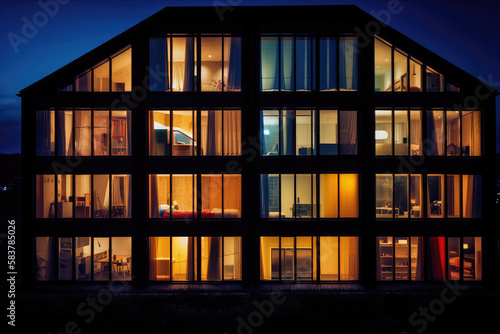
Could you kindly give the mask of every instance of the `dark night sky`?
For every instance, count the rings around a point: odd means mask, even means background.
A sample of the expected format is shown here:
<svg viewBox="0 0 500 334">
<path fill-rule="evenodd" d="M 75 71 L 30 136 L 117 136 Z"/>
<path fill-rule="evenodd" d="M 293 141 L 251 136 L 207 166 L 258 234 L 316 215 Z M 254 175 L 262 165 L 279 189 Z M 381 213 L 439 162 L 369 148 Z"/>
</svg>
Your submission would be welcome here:
<svg viewBox="0 0 500 334">
<path fill-rule="evenodd" d="M 20 98 L 15 95 L 22 89 L 39 80 L 155 13 L 166 6 L 212 5 L 216 2 L 249 5 L 354 4 L 369 13 L 380 13 L 388 8 L 388 4 L 398 0 L 310 0 L 306 1 L 280 0 L 255 1 L 245 0 L 168 1 L 152 0 L 135 1 L 129 0 L 40 0 L 41 3 L 61 2 L 56 12 L 43 22 L 42 8 L 37 0 L 0 0 L 0 153 L 20 153 Z M 390 17 L 389 25 L 454 64 L 489 84 L 500 91 L 500 0 L 478 0 L 474 1 L 454 0 L 399 0 L 403 11 Z M 23 44 L 19 44 L 17 53 L 8 38 L 10 32 L 23 37 L 22 30 L 26 20 L 32 22 L 35 17 L 41 25 L 36 31 L 29 31 Z M 500 119 L 500 99 L 497 97 L 497 119 Z M 497 137 L 497 151 L 500 151 L 500 138 Z M 500 121 L 497 121 L 497 133 L 500 133 Z"/>
</svg>

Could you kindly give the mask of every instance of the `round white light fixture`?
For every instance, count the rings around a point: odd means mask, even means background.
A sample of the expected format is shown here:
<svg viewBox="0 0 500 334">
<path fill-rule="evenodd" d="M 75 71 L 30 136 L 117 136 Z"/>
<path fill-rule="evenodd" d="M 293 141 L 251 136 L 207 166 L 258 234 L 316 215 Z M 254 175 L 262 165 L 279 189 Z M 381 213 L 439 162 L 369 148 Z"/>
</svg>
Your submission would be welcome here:
<svg viewBox="0 0 500 334">
<path fill-rule="evenodd" d="M 378 140 L 383 140 L 388 138 L 388 132 L 383 130 L 376 130 L 375 133 L 375 139 Z"/>
</svg>

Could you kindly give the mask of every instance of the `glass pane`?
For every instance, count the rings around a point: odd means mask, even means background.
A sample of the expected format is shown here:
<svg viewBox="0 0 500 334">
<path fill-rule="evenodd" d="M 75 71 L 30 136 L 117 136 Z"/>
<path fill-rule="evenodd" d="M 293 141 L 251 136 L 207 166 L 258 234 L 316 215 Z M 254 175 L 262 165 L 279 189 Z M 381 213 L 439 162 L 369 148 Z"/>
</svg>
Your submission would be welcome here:
<svg viewBox="0 0 500 334">
<path fill-rule="evenodd" d="M 91 278 L 92 263 L 91 262 L 91 237 L 75 237 L 75 263 L 76 281 L 89 281 Z"/>
<path fill-rule="evenodd" d="M 427 110 L 427 141 L 426 145 L 427 149 L 427 154 L 434 156 L 440 155 L 444 155 L 444 111 L 440 110 Z"/>
<path fill-rule="evenodd" d="M 377 38 L 375 38 L 375 91 L 391 91 L 392 89 L 391 82 L 392 78 L 391 63 L 392 58 L 390 53 L 392 52 L 391 47 Z"/>
<path fill-rule="evenodd" d="M 481 237 L 463 237 L 463 251 L 464 255 L 463 270 L 463 280 L 482 280 L 482 241 Z"/>
<path fill-rule="evenodd" d="M 131 155 L 132 148 L 131 141 L 131 111 L 121 111 L 113 110 L 111 113 L 111 154 L 115 156 Z"/>
<path fill-rule="evenodd" d="M 296 122 L 296 150 L 295 154 L 299 156 L 311 156 L 314 148 L 314 139 L 313 118 L 313 114 L 311 110 L 297 110 L 295 122 Z"/>
<path fill-rule="evenodd" d="M 376 174 L 376 218 L 393 218 L 393 174 Z"/>
<path fill-rule="evenodd" d="M 463 199 L 463 218 L 482 218 L 482 175 L 462 175 Z"/>
<path fill-rule="evenodd" d="M 311 174 L 296 174 L 296 201 L 294 207 L 297 218 L 312 218 L 313 213 L 316 209 L 312 202 L 312 179 Z"/>
<path fill-rule="evenodd" d="M 94 213 L 93 218 L 110 218 L 109 211 L 109 204 L 110 200 L 109 187 L 109 175 L 94 175 L 93 187 L 94 193 Z"/>
<path fill-rule="evenodd" d="M 295 194 L 295 187 L 294 174 L 282 174 L 281 177 L 281 215 L 284 215 L 285 218 L 295 218 L 295 202 L 294 198 Z"/>
<path fill-rule="evenodd" d="M 149 137 L 150 149 L 150 156 L 170 156 L 171 149 L 170 144 L 170 130 L 171 118 L 170 111 L 150 111 L 150 119 L 149 123 L 150 131 Z"/>
<path fill-rule="evenodd" d="M 462 155 L 467 156 L 481 156 L 481 118 L 480 111 L 462 111 Z"/>
<path fill-rule="evenodd" d="M 104 281 L 110 279 L 110 264 L 109 243 L 109 238 L 93 238 L 93 249 L 94 271 L 93 276 L 94 280 L 99 281 Z"/>
<path fill-rule="evenodd" d="M 392 110 L 375 110 L 375 149 L 376 155 L 393 155 L 392 146 Z"/>
<path fill-rule="evenodd" d="M 241 37 L 224 37 L 224 91 L 241 91 Z"/>
<path fill-rule="evenodd" d="M 426 67 L 426 74 L 427 92 L 443 92 L 444 90 L 444 80 L 443 76 L 439 73 L 428 67 Z"/>
<path fill-rule="evenodd" d="M 423 237 L 411 237 L 411 255 L 410 253 L 411 259 L 410 258 L 411 265 L 411 280 L 419 281 L 423 281 Z"/>
<path fill-rule="evenodd" d="M 195 91 L 194 81 L 195 75 L 196 50 L 195 39 L 192 37 L 172 37 L 172 59 L 169 54 L 169 64 L 172 75 L 172 91 Z"/>
<path fill-rule="evenodd" d="M 196 252 L 194 252 L 194 244 L 196 244 L 196 237 L 172 237 L 172 281 L 192 281 L 194 278 L 194 269 L 196 265 Z"/>
<path fill-rule="evenodd" d="M 149 255 L 150 259 L 149 274 L 149 280 L 167 281 L 171 281 L 171 264 L 175 261 L 170 255 L 170 241 L 171 237 L 149 237 Z"/>
<path fill-rule="evenodd" d="M 394 91 L 404 92 L 408 91 L 408 85 L 407 60 L 407 56 L 399 51 L 395 50 L 394 53 L 394 81 L 393 83 L 394 87 Z"/>
<path fill-rule="evenodd" d="M 281 69 L 281 91 L 290 91 L 294 90 L 294 61 L 294 42 L 293 37 L 281 37 L 281 64 L 280 62 Z"/>
<path fill-rule="evenodd" d="M 394 178 L 394 214 L 395 218 L 409 218 L 408 209 L 408 175 L 402 174 L 396 174 Z"/>
<path fill-rule="evenodd" d="M 150 177 L 150 196 L 149 200 L 150 206 L 150 218 L 164 218 L 168 219 L 171 215 L 170 186 L 170 174 L 151 174 Z"/>
<path fill-rule="evenodd" d="M 319 113 L 320 117 L 319 132 L 319 149 L 320 155 L 338 155 L 338 139 L 339 135 L 338 130 L 338 114 L 337 110 L 320 110 Z"/>
<path fill-rule="evenodd" d="M 421 110 L 410 110 L 410 155 L 414 156 L 417 155 L 422 155 L 422 114 Z"/>
<path fill-rule="evenodd" d="M 313 276 L 313 258 L 312 237 L 296 237 L 296 253 L 297 275 L 297 280 L 306 280 L 311 281 Z"/>
<path fill-rule="evenodd" d="M 320 40 L 320 91 L 333 91 L 337 90 L 337 39 L 329 37 L 321 37 Z"/>
<path fill-rule="evenodd" d="M 242 260 L 241 241 L 242 237 L 224 237 L 224 261 L 223 259 L 224 267 L 223 269 L 224 273 L 224 280 L 241 280 L 242 278 L 241 269 L 242 271 L 242 266 L 241 262 Z"/>
<path fill-rule="evenodd" d="M 155 72 L 156 74 L 150 76 L 150 91 L 170 91 L 170 74 L 169 76 L 170 68 L 169 64 L 170 56 L 170 38 L 150 38 L 150 63 L 149 61 L 150 70 Z"/>
<path fill-rule="evenodd" d="M 275 156 L 279 155 L 279 142 L 280 138 L 279 123 L 279 111 L 275 110 L 262 110 L 261 113 L 262 118 L 261 121 L 261 126 L 262 130 L 261 137 L 261 155 Z"/>
<path fill-rule="evenodd" d="M 132 195 L 131 188 L 132 184 L 130 175 L 112 175 L 112 218 L 132 218 L 132 207 L 131 203 L 132 199 Z"/>
<path fill-rule="evenodd" d="M 228 155 L 230 156 L 241 155 L 241 110 L 225 110 L 223 114 L 224 119 L 223 120 L 224 125 L 223 138 L 223 154 L 227 156 Z"/>
<path fill-rule="evenodd" d="M 92 78 L 91 76 L 91 72 L 89 69 L 89 71 L 78 76 L 75 80 L 75 91 L 78 92 L 90 92 L 91 90 L 91 82 Z"/>
<path fill-rule="evenodd" d="M 222 155 L 222 110 L 209 110 L 207 111 L 201 111 L 201 155 L 209 156 L 213 156 Z"/>
<path fill-rule="evenodd" d="M 312 58 L 312 46 L 313 40 L 309 37 L 296 37 L 295 45 L 296 49 L 295 51 L 296 61 L 296 91 L 310 91 L 312 83 L 312 64 L 314 60 Z"/>
<path fill-rule="evenodd" d="M 202 218 L 222 218 L 222 175 L 208 174 L 201 176 L 202 198 Z"/>
<path fill-rule="evenodd" d="M 444 180 L 444 175 L 429 174 L 427 178 L 428 182 L 428 187 L 427 191 L 428 201 L 427 206 L 428 213 L 428 217 L 433 218 L 443 218 L 444 216 Z"/>
<path fill-rule="evenodd" d="M 393 280 L 393 261 L 394 255 L 393 242 L 392 237 L 377 237 L 377 280 Z"/>
<path fill-rule="evenodd" d="M 339 89 L 341 90 L 354 91 L 358 89 L 358 61 L 357 57 L 358 53 L 357 46 L 357 37 L 340 37 L 339 42 L 340 57 L 339 62 L 340 62 L 339 69 L 340 67 L 339 78 Z"/>
<path fill-rule="evenodd" d="M 36 214 L 36 218 L 55 218 L 56 213 L 54 204 L 55 202 L 55 175 L 36 175 L 36 181 L 35 179 L 36 187 L 36 205 L 35 210 Z"/>
<path fill-rule="evenodd" d="M 447 199 L 446 203 L 447 207 L 447 214 L 448 218 L 460 218 L 460 192 L 461 188 L 460 181 L 460 175 L 451 175 L 446 175 L 447 181 Z"/>
<path fill-rule="evenodd" d="M 411 92 L 421 92 L 422 90 L 422 68 L 420 63 L 416 61 L 412 58 L 410 58 L 410 89 Z"/>
<path fill-rule="evenodd" d="M 172 137 L 173 145 L 173 156 L 189 156 L 196 155 L 195 151 L 196 149 L 195 123 L 196 111 L 173 111 L 173 133 Z"/>
<path fill-rule="evenodd" d="M 328 237 L 320 237 L 320 280 L 325 281 L 335 281 L 339 280 L 339 242 L 338 237 L 326 236 Z"/>
<path fill-rule="evenodd" d="M 295 122 L 294 115 L 294 110 L 281 110 L 282 120 L 281 139 L 280 137 L 281 145 L 281 155 L 294 155 L 293 128 Z"/>
<path fill-rule="evenodd" d="M 93 69 L 94 92 L 109 92 L 110 85 L 109 76 L 109 61 L 106 61 L 106 62 Z"/>
<path fill-rule="evenodd" d="M 280 271 L 280 258 L 279 237 L 260 237 L 260 269 L 261 267 L 260 278 L 262 280 L 278 280 Z"/>
<path fill-rule="evenodd" d="M 223 214 L 224 218 L 241 218 L 241 203 L 242 199 L 241 184 L 241 175 L 223 174 L 223 189 L 224 203 L 223 201 L 224 210 Z M 214 214 L 217 215 L 217 213 Z"/>
<path fill-rule="evenodd" d="M 404 110 L 395 110 L 394 113 L 394 145 L 395 155 L 408 155 L 408 111 Z"/>
<path fill-rule="evenodd" d="M 446 147 L 446 155 L 451 156 L 460 156 L 460 146 L 461 148 L 460 141 L 460 115 L 459 111 L 446 111 L 446 140 L 447 138 Z"/>
<path fill-rule="evenodd" d="M 357 218 L 359 215 L 359 195 L 358 191 L 359 187 L 358 182 L 358 174 L 339 174 L 339 182 L 340 214 L 340 218 Z"/>
<path fill-rule="evenodd" d="M 356 155 L 358 152 L 357 145 L 357 111 L 339 111 L 339 139 L 340 147 L 339 154 L 344 155 Z"/>
<path fill-rule="evenodd" d="M 55 271 L 56 269 L 56 260 L 55 245 L 56 241 L 54 237 L 36 237 L 35 241 L 36 247 L 36 281 L 52 281 L 56 279 Z"/>
<path fill-rule="evenodd" d="M 421 175 L 416 174 L 412 174 L 410 177 L 410 208 L 411 218 L 422 218 L 423 216 L 422 188 L 422 179 Z"/>
<path fill-rule="evenodd" d="M 319 200 L 320 208 L 320 218 L 338 218 L 338 202 L 339 204 L 338 195 L 338 174 L 320 174 L 320 196 Z"/>
<path fill-rule="evenodd" d="M 132 260 L 131 251 L 132 253 L 131 237 L 112 237 L 112 279 L 115 280 L 126 281 L 130 281 L 132 277 Z"/>
<path fill-rule="evenodd" d="M 281 237 L 281 243 L 280 262 L 281 260 L 280 266 L 281 280 L 295 280 L 295 255 L 294 257 L 295 249 L 295 238 L 291 237 Z"/>
<path fill-rule="evenodd" d="M 178 174 L 176 175 L 172 175 L 172 218 L 194 218 L 196 214 L 196 208 L 194 200 L 196 197 L 196 185 L 194 177 L 191 174 L 187 175 Z"/>
<path fill-rule="evenodd" d="M 460 280 L 460 266 L 461 268 L 460 259 L 460 238 L 455 237 L 451 238 L 451 236 L 448 240 L 448 280 Z"/>
<path fill-rule="evenodd" d="M 201 237 L 201 281 L 218 281 L 222 280 L 222 237 Z"/>
<path fill-rule="evenodd" d="M 410 267 L 409 258 L 409 238 L 395 237 L 395 243 L 394 247 L 395 253 L 394 259 L 395 263 L 394 270 L 395 268 L 395 280 L 409 280 L 409 265 Z"/>
<path fill-rule="evenodd" d="M 94 113 L 94 156 L 104 156 L 109 155 L 109 111 L 99 111 L 95 110 Z"/>
<path fill-rule="evenodd" d="M 112 73 L 112 91 L 116 92 L 127 91 L 132 91 L 131 74 L 132 71 L 131 66 L 131 59 L 132 49 L 128 47 L 128 49 L 111 59 Z"/>
<path fill-rule="evenodd" d="M 36 156 L 49 156 L 54 155 L 55 147 L 55 114 L 54 110 L 36 110 Z"/>
<path fill-rule="evenodd" d="M 280 197 L 280 186 L 279 179 L 280 179 L 278 174 L 261 174 L 261 217 L 266 218 L 284 218 L 284 213 L 280 211 Z"/>
<path fill-rule="evenodd" d="M 279 69 L 278 65 L 279 61 L 279 37 L 261 37 L 261 91 L 275 91 L 279 90 Z"/>
<path fill-rule="evenodd" d="M 92 114 L 90 110 L 75 110 L 75 156 L 91 156 L 92 142 Z"/>
<path fill-rule="evenodd" d="M 201 91 L 223 91 L 222 72 L 222 37 L 201 37 Z"/>
<path fill-rule="evenodd" d="M 340 237 L 340 281 L 350 281 L 359 279 L 359 237 Z"/>
<path fill-rule="evenodd" d="M 75 212 L 75 218 L 90 218 L 91 214 L 91 206 L 92 208 L 91 199 L 91 175 L 75 175 L 75 193 L 76 197 Z"/>
<path fill-rule="evenodd" d="M 73 112 L 70 110 L 57 110 L 56 128 L 57 148 L 57 156 L 73 156 Z M 38 120 L 37 123 L 38 126 Z"/>
<path fill-rule="evenodd" d="M 74 202 L 73 193 L 73 175 L 66 174 L 62 175 L 57 175 L 57 218 L 73 218 L 73 206 Z"/>
</svg>

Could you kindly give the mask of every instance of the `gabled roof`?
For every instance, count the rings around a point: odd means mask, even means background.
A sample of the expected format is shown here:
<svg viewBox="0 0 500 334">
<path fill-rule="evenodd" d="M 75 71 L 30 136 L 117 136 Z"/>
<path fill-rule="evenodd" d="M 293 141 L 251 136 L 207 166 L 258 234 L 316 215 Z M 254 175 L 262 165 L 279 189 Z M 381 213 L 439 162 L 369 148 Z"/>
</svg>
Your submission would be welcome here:
<svg viewBox="0 0 500 334">
<path fill-rule="evenodd" d="M 236 27 L 240 25 L 251 26 L 261 23 L 266 32 L 279 32 L 280 24 L 285 22 L 296 23 L 292 31 L 288 28 L 286 32 L 308 32 L 309 25 L 319 27 L 326 23 L 331 24 L 331 32 L 339 31 L 343 26 L 352 27 L 355 32 L 359 33 L 360 41 L 367 36 L 366 31 L 370 31 L 367 27 L 380 29 L 379 36 L 448 77 L 473 90 L 482 85 L 491 92 L 493 96 L 498 95 L 497 91 L 485 83 L 402 34 L 354 5 L 321 5 L 317 6 L 248 6 L 226 7 L 207 6 L 195 7 L 166 7 L 148 18 L 63 67 L 20 91 L 20 97 L 33 92 L 56 91 L 66 84 L 70 84 L 73 78 L 84 71 L 95 65 L 103 59 L 130 44 L 133 39 L 142 37 L 147 38 L 151 35 L 157 35 L 162 32 L 176 32 L 180 33 L 199 32 L 221 32 L 221 26 L 224 32 L 232 32 L 231 27 Z M 193 22 L 204 24 L 204 28 L 195 30 L 189 26 Z M 308 23 L 307 28 L 303 28 L 304 21 Z"/>
</svg>

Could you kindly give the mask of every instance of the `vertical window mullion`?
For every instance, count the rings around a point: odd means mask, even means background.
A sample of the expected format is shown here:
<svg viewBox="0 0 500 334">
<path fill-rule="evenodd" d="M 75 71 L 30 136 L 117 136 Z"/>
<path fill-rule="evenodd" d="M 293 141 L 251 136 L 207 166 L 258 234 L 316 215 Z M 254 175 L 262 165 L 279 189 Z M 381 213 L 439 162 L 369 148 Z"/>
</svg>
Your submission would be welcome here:
<svg viewBox="0 0 500 334">
<path fill-rule="evenodd" d="M 278 255 L 279 261 L 278 260 L 279 267 L 279 272 L 278 279 L 281 283 L 282 279 L 282 254 L 281 241 L 282 237 L 280 235 L 279 239 L 279 243 L 278 247 L 279 251 L 279 257 Z"/>
<path fill-rule="evenodd" d="M 172 187 L 173 179 L 173 174 L 169 174 L 169 180 L 170 178 L 169 187 L 169 220 L 172 220 L 172 212 L 173 212 L 172 208 L 173 204 L 172 195 L 172 191 L 173 185 Z"/>
<path fill-rule="evenodd" d="M 394 108 L 392 108 L 391 113 L 391 132 L 392 130 L 391 137 L 391 143 L 392 151 L 391 156 L 396 156 L 395 147 L 395 112 Z"/>
<path fill-rule="evenodd" d="M 108 176 L 108 193 L 109 191 L 108 206 L 109 210 L 107 219 L 112 219 L 113 217 L 113 209 L 112 205 L 113 191 L 112 182 L 113 184 L 112 174 L 107 174 Z"/>
<path fill-rule="evenodd" d="M 221 91 L 224 92 L 225 92 L 224 85 L 225 85 L 224 76 L 224 68 L 225 64 L 224 51 L 224 44 L 225 42 L 224 33 L 221 38 L 222 38 L 222 42 L 221 44 L 222 48 L 221 55 L 222 71 L 221 69 L 222 77 L 222 84 Z"/>
<path fill-rule="evenodd" d="M 341 253 L 340 255 L 341 250 L 340 243 L 340 236 L 337 236 L 337 255 L 338 259 L 337 263 L 338 269 L 338 282 L 342 281 L 341 280 L 341 267 L 340 262 L 341 264 Z"/>
<path fill-rule="evenodd" d="M 221 174 L 221 193 L 222 199 L 221 204 L 222 214 L 221 219 L 224 220 L 224 183 L 225 175 L 227 174 Z"/>
<path fill-rule="evenodd" d="M 170 250 L 169 269 L 169 274 L 170 272 L 169 279 L 171 283 L 173 280 L 173 267 L 172 263 L 173 255 L 172 251 L 173 247 L 172 246 L 173 238 L 171 236 L 167 238 L 171 239 L 170 240 L 169 245 Z"/>
<path fill-rule="evenodd" d="M 293 218 L 295 219 L 299 218 L 297 216 L 297 205 L 298 207 L 297 198 L 297 188 L 296 190 L 297 185 L 297 181 L 296 176 L 298 174 L 293 174 L 294 188 L 294 199 L 293 204 L 294 202 L 293 210 L 292 215 L 293 213 Z"/>
<path fill-rule="evenodd" d="M 281 39 L 281 35 L 278 35 L 278 76 L 279 74 L 278 83 L 279 83 L 278 87 L 278 91 L 281 91 L 282 84 L 281 79 L 282 76 L 281 71 L 282 73 L 281 64 L 282 56 Z"/>
<path fill-rule="evenodd" d="M 173 91 L 172 85 L 173 83 L 173 37 L 171 34 L 169 39 L 168 37 L 169 44 L 170 44 L 168 49 L 170 58 L 168 62 L 169 70 L 169 76 L 168 80 L 169 82 L 169 86 L 168 88 L 169 92 Z M 186 38 L 186 43 L 188 43 L 188 38 Z M 184 65 L 187 66 L 189 66 L 189 64 Z"/>
<path fill-rule="evenodd" d="M 90 255 L 91 259 L 91 281 L 94 281 L 95 267 L 94 260 L 94 237 L 90 237 L 91 245 L 91 251 Z"/>
</svg>

